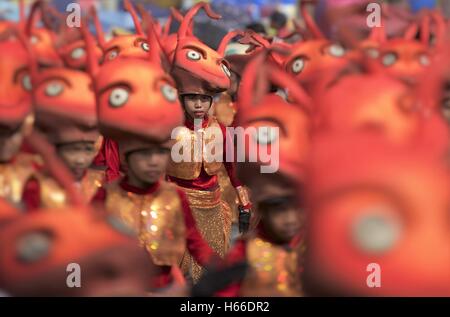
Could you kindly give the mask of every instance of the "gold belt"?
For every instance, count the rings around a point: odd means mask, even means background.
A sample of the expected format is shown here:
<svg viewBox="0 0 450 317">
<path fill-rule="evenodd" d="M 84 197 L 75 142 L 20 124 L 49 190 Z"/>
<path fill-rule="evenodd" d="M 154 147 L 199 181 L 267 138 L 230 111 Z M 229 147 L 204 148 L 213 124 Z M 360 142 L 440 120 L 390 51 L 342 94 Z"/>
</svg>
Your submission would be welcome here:
<svg viewBox="0 0 450 317">
<path fill-rule="evenodd" d="M 213 191 L 205 191 L 193 189 L 186 188 L 182 188 L 187 195 L 190 205 L 194 208 L 205 209 L 209 209 L 214 208 L 219 206 L 221 202 L 221 194 L 219 187 Z"/>
</svg>

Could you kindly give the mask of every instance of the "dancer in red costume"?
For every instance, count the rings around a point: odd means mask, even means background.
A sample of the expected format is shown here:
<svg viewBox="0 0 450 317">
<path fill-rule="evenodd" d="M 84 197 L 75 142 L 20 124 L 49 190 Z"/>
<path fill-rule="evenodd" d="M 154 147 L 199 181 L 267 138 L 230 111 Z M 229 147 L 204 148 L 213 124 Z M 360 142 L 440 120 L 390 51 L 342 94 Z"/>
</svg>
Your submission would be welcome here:
<svg viewBox="0 0 450 317">
<path fill-rule="evenodd" d="M 176 82 L 185 115 L 184 127 L 176 132 L 177 144 L 188 143 L 188 157 L 178 162 L 174 161 L 172 156 L 167 169 L 168 179 L 176 184 L 186 193 L 198 227 L 204 238 L 217 253 L 223 257 L 227 251 L 229 246 L 231 230 L 231 210 L 221 198 L 221 193 L 217 175 L 220 169 L 224 165 L 231 182 L 236 189 L 242 209 L 242 219 L 248 218 L 251 205 L 246 190 L 235 176 L 233 163 L 227 162 L 226 147 L 231 143 L 223 125 L 219 124 L 215 118 L 208 116 L 208 111 L 212 104 L 214 94 L 224 91 L 229 88 L 231 75 L 228 64 L 222 55 L 226 44 L 220 45 L 224 48 L 214 51 L 188 32 L 192 20 L 202 7 L 210 17 L 216 19 L 221 18 L 211 10 L 208 4 L 201 2 L 191 8 L 185 16 L 178 32 L 176 49 L 168 57 L 173 60 L 172 67 L 172 74 Z M 201 267 L 190 258 L 184 263 L 191 268 L 191 274 L 196 281 L 202 273 Z M 213 144 L 217 152 L 212 156 L 205 149 Z M 201 149 L 202 154 L 193 152 L 198 144 Z M 226 37 L 224 41 L 230 40 L 231 35 Z"/>
<path fill-rule="evenodd" d="M 150 254 L 152 261 L 157 267 L 157 275 L 152 282 L 152 286 L 155 290 L 166 286 L 172 282 L 171 270 L 178 269 L 183 257 L 189 253 L 202 265 L 206 265 L 217 257 L 199 233 L 185 194 L 174 185 L 163 180 L 172 144 L 171 131 L 182 123 L 182 112 L 173 80 L 164 71 L 161 65 L 160 51 L 153 25 L 149 22 L 148 40 L 152 45 L 152 51 L 147 54 L 147 60 L 139 58 L 122 57 L 103 65 L 99 69 L 95 62 L 95 58 L 91 60 L 91 71 L 98 96 L 99 122 L 102 133 L 118 142 L 122 161 L 126 167 L 126 176 L 100 189 L 95 198 L 94 203 L 101 202 L 108 213 L 119 217 L 138 233 L 142 244 Z M 89 55 L 93 47 L 89 34 L 85 32 Z"/>
</svg>

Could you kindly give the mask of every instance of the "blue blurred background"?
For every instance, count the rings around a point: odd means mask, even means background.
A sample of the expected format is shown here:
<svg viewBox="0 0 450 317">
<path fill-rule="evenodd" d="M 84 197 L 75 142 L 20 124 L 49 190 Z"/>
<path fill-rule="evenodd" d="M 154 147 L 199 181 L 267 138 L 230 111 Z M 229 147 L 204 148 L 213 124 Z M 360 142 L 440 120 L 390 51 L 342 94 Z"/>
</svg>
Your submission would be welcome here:
<svg viewBox="0 0 450 317">
<path fill-rule="evenodd" d="M 298 5 L 301 0 L 210 0 L 213 9 L 221 14 L 223 19 L 213 22 L 203 14 L 197 16 L 194 33 L 210 46 L 216 46 L 221 37 L 231 29 L 242 28 L 253 22 L 263 22 L 270 36 L 270 16 L 275 10 L 284 13 L 289 21 L 298 16 L 297 11 Z M 79 3 L 83 9 L 93 5 L 97 6 L 101 22 L 106 31 L 117 30 L 125 32 L 130 32 L 134 29 L 132 20 L 129 14 L 123 10 L 123 0 L 46 0 L 51 3 L 60 11 L 66 11 L 67 5 L 74 2 Z M 185 10 L 200 0 L 132 0 L 133 3 L 140 3 L 163 23 L 169 14 L 169 7 L 174 6 L 181 10 Z M 409 7 L 411 11 L 416 12 L 423 8 L 432 8 L 439 5 L 449 16 L 450 10 L 450 0 L 392 0 L 387 2 L 391 2 Z M 0 19 L 18 20 L 18 0 L 0 0 Z M 332 2 L 336 3 L 337 0 L 318 0 L 320 3 L 318 7 Z M 23 0 L 29 5 L 34 0 Z M 367 2 L 367 0 L 353 0 L 356 1 Z M 173 28 L 178 27 L 175 22 Z"/>
<path fill-rule="evenodd" d="M 296 14 L 299 0 L 210 0 L 211 5 L 224 16 L 224 23 L 228 22 L 233 24 L 233 27 L 238 27 L 248 23 L 250 21 L 263 19 L 268 17 L 272 11 L 276 9 L 291 17 Z M 126 29 L 132 29 L 132 22 L 130 17 L 123 10 L 123 0 L 47 0 L 61 11 L 64 11 L 69 3 L 77 2 L 83 7 L 88 7 L 94 4 L 99 8 L 101 21 L 107 29 L 111 27 L 120 27 Z M 163 20 L 168 16 L 169 12 L 168 7 L 173 6 L 183 9 L 189 8 L 199 0 L 131 0 L 135 3 L 142 3 L 147 9 L 151 10 L 154 16 Z M 18 19 L 18 13 L 17 6 L 18 0 L 0 0 L 0 18 L 5 19 Z M 438 0 L 405 0 L 404 2 L 409 4 L 413 12 L 425 7 L 430 8 L 436 7 Z M 33 0 L 25 0 L 26 3 L 31 3 Z M 403 2 L 400 0 L 389 2 Z M 441 2 L 450 2 L 447 0 Z"/>
</svg>

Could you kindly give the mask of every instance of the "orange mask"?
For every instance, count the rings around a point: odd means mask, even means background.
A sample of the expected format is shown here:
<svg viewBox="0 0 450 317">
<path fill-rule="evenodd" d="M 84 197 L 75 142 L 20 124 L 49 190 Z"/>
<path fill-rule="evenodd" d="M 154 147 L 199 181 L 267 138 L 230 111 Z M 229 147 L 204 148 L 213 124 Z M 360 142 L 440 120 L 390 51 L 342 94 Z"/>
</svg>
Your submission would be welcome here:
<svg viewBox="0 0 450 317">
<path fill-rule="evenodd" d="M 2 238 L 0 261 L 0 283 L 2 289 L 15 296 L 55 296 L 63 294 L 67 296 L 111 296 L 123 294 L 134 295 L 144 295 L 146 289 L 145 284 L 152 276 L 152 266 L 145 252 L 139 246 L 133 232 L 117 219 L 110 217 L 101 217 L 92 215 L 94 211 L 87 208 L 68 207 L 58 210 L 42 211 L 18 218 L 3 229 L 0 234 Z M 66 281 L 68 272 L 74 269 L 71 263 L 76 263 L 82 267 L 83 287 L 68 287 Z M 116 272 L 120 277 L 116 276 L 107 278 L 98 272 Z"/>
<path fill-rule="evenodd" d="M 304 41 L 301 41 L 292 45 L 290 54 L 284 59 L 283 67 L 286 71 L 294 76 L 298 82 L 303 83 L 308 82 L 319 71 L 348 63 L 345 49 L 340 45 L 325 38 L 306 8 L 307 2 L 302 1 L 300 9 L 308 29 L 313 37 Z"/>
<path fill-rule="evenodd" d="M 146 38 L 146 34 L 142 29 L 141 23 L 137 14 L 132 4 L 129 0 L 125 0 L 124 3 L 125 8 L 132 16 L 134 24 L 137 34 L 116 36 L 109 41 L 105 41 L 103 31 L 95 9 L 96 8 L 92 7 L 91 14 L 94 20 L 96 29 L 98 42 L 103 52 L 102 63 L 106 63 L 119 57 L 136 57 L 146 59 L 150 50 L 149 44 Z M 141 7 L 141 12 L 144 13 L 144 11 Z"/>
<path fill-rule="evenodd" d="M 28 53 L 32 53 L 30 47 L 27 52 L 26 46 L 29 46 L 28 42 L 22 31 L 21 32 L 17 27 L 8 29 L 10 34 L 8 40 L 0 41 L 0 69 L 2 75 L 0 79 L 0 124 L 15 127 L 19 126 L 31 112 L 32 108 L 31 95 L 32 83 L 30 73 L 30 66 L 32 58 Z"/>
<path fill-rule="evenodd" d="M 442 44 L 444 40 L 445 23 L 442 16 L 436 12 L 426 13 L 422 15 L 420 28 L 421 40 L 418 41 L 414 39 L 420 26 L 416 23 L 412 23 L 405 33 L 403 38 L 397 38 L 386 41 L 379 46 L 379 57 L 369 62 L 368 67 L 374 71 L 381 71 L 400 79 L 413 83 L 429 70 L 429 68 L 434 58 L 434 48 L 430 46 L 430 37 L 431 21 L 436 22 L 435 43 L 435 48 L 439 48 Z"/>
<path fill-rule="evenodd" d="M 25 26 L 25 33 L 29 39 L 36 56 L 39 65 L 46 66 L 61 66 L 62 62 L 59 56 L 56 51 L 55 47 L 56 35 L 53 31 L 44 27 L 36 28 L 35 25 L 38 19 L 36 17 L 39 11 L 42 15 L 46 8 L 46 5 L 43 1 L 39 0 L 33 3 L 27 22 Z"/>
<path fill-rule="evenodd" d="M 267 153 L 272 152 L 274 146 L 279 147 L 279 169 L 284 174 L 302 179 L 304 175 L 304 163 L 309 153 L 310 137 L 310 121 L 309 112 L 311 108 L 311 100 L 301 87 L 296 84 L 292 77 L 285 73 L 278 67 L 272 63 L 267 63 L 268 55 L 263 52 L 257 55 L 248 65 L 244 72 L 238 100 L 237 126 L 245 128 L 252 127 L 256 129 L 256 134 L 249 138 L 250 143 L 246 150 L 246 159 L 250 158 L 252 153 L 247 152 L 251 149 L 258 149 L 262 147 L 267 147 Z M 268 94 L 267 90 L 269 82 L 288 88 L 290 98 L 294 103 L 289 103 L 277 94 Z M 261 157 L 257 160 L 263 165 Z"/>
<path fill-rule="evenodd" d="M 413 148 L 398 148 L 377 135 L 351 134 L 340 134 L 326 135 L 315 140 L 311 157 L 308 184 L 309 243 L 305 272 L 313 289 L 318 290 L 324 295 L 365 296 L 450 296 L 450 230 L 448 208 L 450 201 L 450 182 L 448 168 L 443 160 L 428 149 L 426 143 L 417 142 Z M 381 287 L 370 287 L 376 273 L 380 273 Z"/>
<path fill-rule="evenodd" d="M 184 17 L 177 34 L 177 42 L 175 51 L 167 57 L 172 61 L 172 73 L 182 93 L 203 93 L 207 94 L 209 92 L 216 93 L 224 91 L 228 89 L 230 85 L 230 67 L 228 63 L 224 58 L 224 53 L 226 44 L 221 44 L 217 51 L 212 49 L 191 34 L 190 29 L 193 18 L 198 13 L 200 9 L 204 9 L 209 17 L 218 20 L 220 16 L 213 12 L 207 3 L 201 2 L 193 6 Z M 200 87 L 204 85 L 205 91 L 194 91 L 196 87 Z M 229 41 L 231 35 L 223 39 L 222 43 Z"/>
<path fill-rule="evenodd" d="M 184 116 L 178 98 L 177 90 L 170 76 L 165 73 L 161 63 L 161 50 L 158 44 L 157 35 L 149 21 L 148 41 L 152 46 L 152 50 L 147 53 L 146 59 L 138 58 L 121 58 L 113 60 L 98 67 L 93 52 L 94 43 L 88 31 L 84 28 L 82 29 L 87 42 L 88 54 L 90 61 L 90 73 L 94 80 L 94 88 L 97 101 L 100 128 L 103 134 L 114 139 L 120 139 L 126 132 L 136 134 L 153 140 L 162 142 L 170 138 L 172 129 L 182 124 Z"/>
</svg>

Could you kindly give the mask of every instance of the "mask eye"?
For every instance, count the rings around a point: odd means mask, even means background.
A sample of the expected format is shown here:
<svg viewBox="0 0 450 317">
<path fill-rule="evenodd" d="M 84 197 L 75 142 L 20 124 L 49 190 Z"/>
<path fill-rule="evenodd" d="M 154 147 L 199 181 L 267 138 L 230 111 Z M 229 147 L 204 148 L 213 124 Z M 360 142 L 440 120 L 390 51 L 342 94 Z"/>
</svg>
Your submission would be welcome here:
<svg viewBox="0 0 450 317">
<path fill-rule="evenodd" d="M 107 59 L 109 60 L 112 60 L 116 58 L 119 54 L 118 50 L 114 50 L 110 51 L 107 55 Z"/>
<path fill-rule="evenodd" d="M 189 50 L 187 53 L 187 58 L 191 60 L 197 61 L 201 59 L 201 54 L 198 52 L 194 50 Z"/>
<path fill-rule="evenodd" d="M 294 74 L 298 74 L 303 70 L 305 66 L 305 62 L 304 58 L 300 57 L 296 59 L 295 59 L 293 63 L 292 64 L 291 69 Z"/>
<path fill-rule="evenodd" d="M 256 139 L 255 141 L 259 144 L 271 144 L 275 142 L 278 138 L 279 134 L 278 128 L 276 127 L 263 126 L 257 128 Z"/>
<path fill-rule="evenodd" d="M 397 222 L 378 212 L 374 212 L 363 216 L 354 223 L 352 230 L 352 237 L 355 244 L 363 251 L 369 253 L 383 253 L 388 251 L 393 248 L 393 247 L 400 237 L 400 227 Z"/>
<path fill-rule="evenodd" d="M 177 97 L 177 90 L 173 87 L 167 84 L 165 84 L 161 86 L 161 91 L 166 100 L 170 101 L 168 102 L 172 102 L 176 101 Z"/>
<path fill-rule="evenodd" d="M 45 94 L 50 97 L 54 97 L 59 95 L 63 92 L 64 88 L 63 84 L 62 84 L 58 82 L 52 82 L 47 85 L 45 89 Z"/>
<path fill-rule="evenodd" d="M 231 77 L 231 73 L 227 66 L 224 64 L 221 65 L 221 66 L 224 73 L 229 77 Z"/>
<path fill-rule="evenodd" d="M 113 89 L 109 97 L 109 102 L 110 106 L 117 108 L 122 106 L 127 102 L 129 97 L 129 93 L 127 89 L 123 88 L 117 88 Z"/>
<path fill-rule="evenodd" d="M 426 54 L 421 54 L 419 57 L 419 63 L 423 66 L 429 66 L 431 62 L 429 58 Z"/>
<path fill-rule="evenodd" d="M 81 47 L 77 48 L 76 47 L 73 51 L 72 49 L 71 55 L 70 53 L 71 58 L 75 59 L 79 59 L 83 57 L 84 55 L 85 57 L 85 49 Z"/>
<path fill-rule="evenodd" d="M 149 52 L 150 48 L 149 44 L 146 42 L 142 42 L 141 45 L 141 47 L 144 51 Z"/>
<path fill-rule="evenodd" d="M 51 235 L 45 232 L 32 232 L 34 233 L 29 233 L 19 239 L 17 243 L 17 258 L 23 263 L 33 263 L 43 259 L 49 254 L 52 244 L 52 239 Z"/>
<path fill-rule="evenodd" d="M 30 37 L 30 43 L 33 45 L 37 44 L 39 42 L 39 38 L 36 36 L 34 35 Z"/>
<path fill-rule="evenodd" d="M 341 45 L 337 44 L 333 44 L 329 46 L 328 51 L 331 56 L 338 57 L 343 57 L 345 54 L 345 50 Z"/>
<path fill-rule="evenodd" d="M 371 58 L 372 59 L 377 59 L 379 57 L 379 53 L 378 49 L 374 48 L 369 48 L 365 50 L 367 56 Z"/>
<path fill-rule="evenodd" d="M 26 91 L 30 91 L 32 90 L 32 86 L 31 79 L 30 75 L 27 74 L 23 76 L 21 82 L 22 82 L 22 86 Z"/>
<path fill-rule="evenodd" d="M 391 66 L 396 63 L 397 59 L 398 59 L 397 54 L 393 53 L 388 53 L 384 55 L 382 59 L 382 64 L 387 67 Z"/>
</svg>

